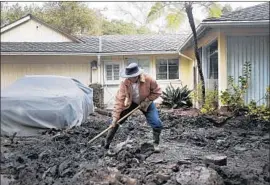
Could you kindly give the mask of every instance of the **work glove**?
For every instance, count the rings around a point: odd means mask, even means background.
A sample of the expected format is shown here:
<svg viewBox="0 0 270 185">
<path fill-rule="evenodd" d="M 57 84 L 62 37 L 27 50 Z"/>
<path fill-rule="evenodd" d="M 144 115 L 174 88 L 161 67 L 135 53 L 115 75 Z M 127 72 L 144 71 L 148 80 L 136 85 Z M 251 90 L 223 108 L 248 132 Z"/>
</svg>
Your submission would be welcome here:
<svg viewBox="0 0 270 185">
<path fill-rule="evenodd" d="M 153 101 L 150 101 L 147 97 L 145 100 L 140 103 L 140 109 L 145 112 L 147 112 L 148 107 L 149 107 L 152 102 Z"/>
<path fill-rule="evenodd" d="M 117 119 L 115 118 L 114 117 L 111 123 L 111 127 L 113 128 L 116 127 L 117 123 Z"/>
</svg>

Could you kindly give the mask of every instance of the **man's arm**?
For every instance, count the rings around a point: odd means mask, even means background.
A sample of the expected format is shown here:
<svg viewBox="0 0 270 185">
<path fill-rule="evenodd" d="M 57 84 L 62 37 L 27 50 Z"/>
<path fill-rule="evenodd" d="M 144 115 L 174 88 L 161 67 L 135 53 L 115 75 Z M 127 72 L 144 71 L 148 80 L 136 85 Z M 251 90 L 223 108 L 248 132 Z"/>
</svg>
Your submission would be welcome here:
<svg viewBox="0 0 270 185">
<path fill-rule="evenodd" d="M 124 83 L 122 82 L 119 87 L 119 91 L 118 89 L 115 100 L 114 108 L 112 113 L 112 117 L 116 120 L 119 120 L 121 112 L 123 111 L 125 98 L 126 98 L 125 87 Z"/>
<path fill-rule="evenodd" d="M 162 93 L 162 91 L 160 87 L 157 83 L 156 80 L 152 79 L 151 78 L 150 85 L 150 94 L 147 98 L 151 101 L 153 101 L 159 97 Z"/>
</svg>

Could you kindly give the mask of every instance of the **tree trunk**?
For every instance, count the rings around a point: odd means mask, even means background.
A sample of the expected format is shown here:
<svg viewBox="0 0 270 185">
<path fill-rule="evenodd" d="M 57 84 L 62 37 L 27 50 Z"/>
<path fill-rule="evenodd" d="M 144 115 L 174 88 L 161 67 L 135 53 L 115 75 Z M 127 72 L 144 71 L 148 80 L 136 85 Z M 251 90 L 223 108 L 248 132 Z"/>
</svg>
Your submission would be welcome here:
<svg viewBox="0 0 270 185">
<path fill-rule="evenodd" d="M 197 35 L 195 27 L 193 15 L 192 10 L 192 5 L 189 1 L 188 3 L 185 3 L 185 10 L 187 14 L 190 26 L 192 30 L 194 41 L 194 49 L 196 60 L 197 60 L 198 70 L 202 84 L 202 105 L 204 105 L 205 101 L 205 83 L 203 74 L 202 69 L 202 65 L 201 60 L 199 54 L 197 39 Z"/>
</svg>

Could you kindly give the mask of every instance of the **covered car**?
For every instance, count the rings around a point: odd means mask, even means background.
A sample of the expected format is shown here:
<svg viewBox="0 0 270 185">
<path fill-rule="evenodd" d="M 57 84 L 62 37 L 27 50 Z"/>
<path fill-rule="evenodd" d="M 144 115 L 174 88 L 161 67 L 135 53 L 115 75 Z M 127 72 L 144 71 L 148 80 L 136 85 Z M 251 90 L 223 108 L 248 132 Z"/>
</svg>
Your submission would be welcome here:
<svg viewBox="0 0 270 185">
<path fill-rule="evenodd" d="M 42 130 L 50 128 L 71 128 L 75 126 L 79 126 L 87 120 L 88 115 L 94 112 L 93 99 L 93 90 L 77 80 L 73 78 L 60 76 L 40 75 L 33 75 L 29 76 L 26 76 L 16 81 L 5 89 L 1 90 L 1 135 L 10 135 L 17 132 L 17 135 L 23 136 L 27 136 L 39 134 Z"/>
</svg>

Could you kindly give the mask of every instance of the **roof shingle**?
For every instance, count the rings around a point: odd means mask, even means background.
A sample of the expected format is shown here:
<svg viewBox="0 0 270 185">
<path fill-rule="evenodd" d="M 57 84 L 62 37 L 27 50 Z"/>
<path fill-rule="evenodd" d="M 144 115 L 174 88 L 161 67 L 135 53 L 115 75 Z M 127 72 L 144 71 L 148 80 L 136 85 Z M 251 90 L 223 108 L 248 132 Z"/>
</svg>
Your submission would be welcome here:
<svg viewBox="0 0 270 185">
<path fill-rule="evenodd" d="M 225 14 L 218 18 L 210 18 L 203 20 L 203 22 L 214 21 L 254 21 L 265 20 L 269 20 L 269 6 L 270 2 L 266 2 L 258 5 L 242 9 L 238 11 L 235 11 Z"/>
<path fill-rule="evenodd" d="M 177 47 L 184 42 L 188 35 L 184 34 L 183 35 L 177 34 L 167 34 L 163 35 L 159 34 L 153 35 L 106 35 L 98 37 L 98 36 L 80 36 L 81 43 L 59 42 L 49 43 L 51 42 L 1 42 L 1 52 L 62 52 L 85 53 L 105 53 L 124 52 L 163 51 L 177 51 Z M 99 49 L 100 47 L 99 43 L 101 43 L 101 50 Z M 99 41 L 101 38 L 101 42 Z"/>
</svg>

